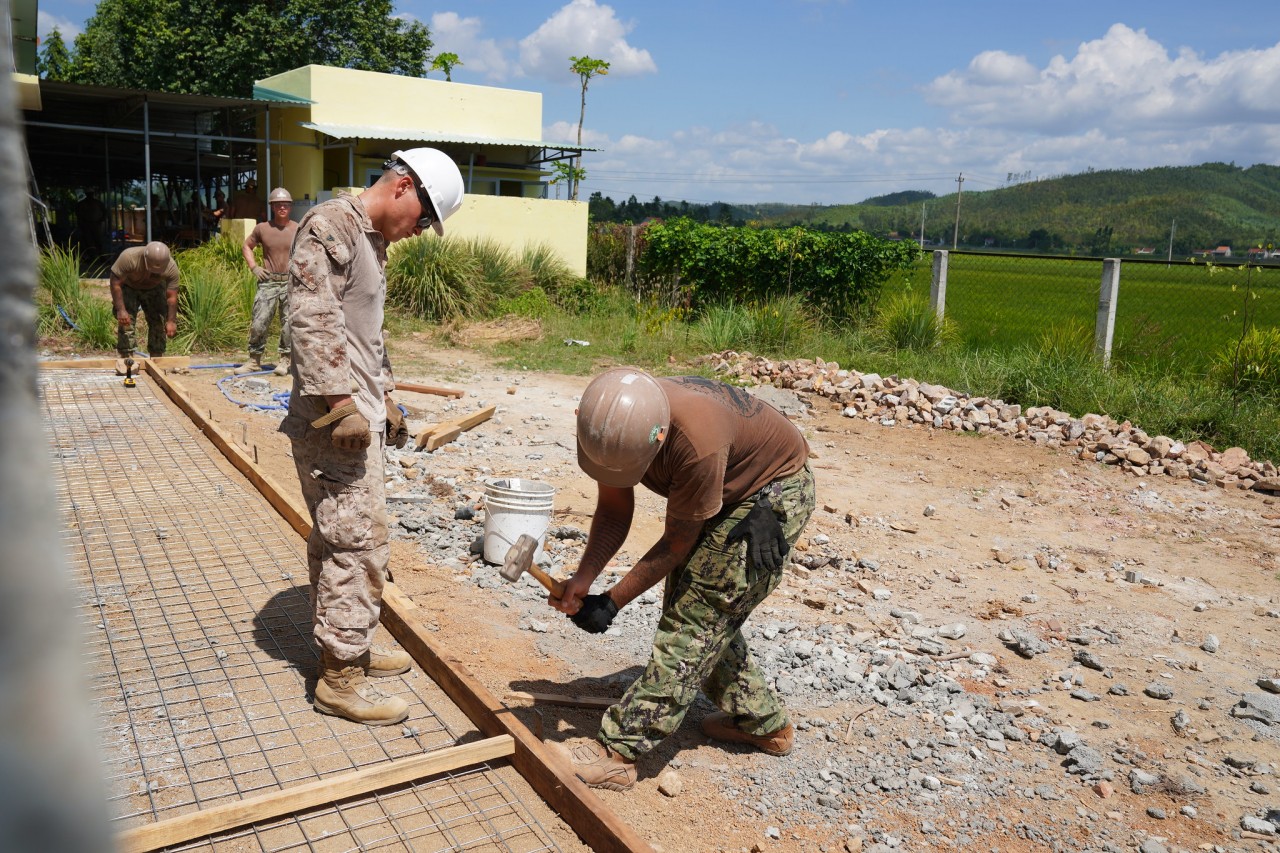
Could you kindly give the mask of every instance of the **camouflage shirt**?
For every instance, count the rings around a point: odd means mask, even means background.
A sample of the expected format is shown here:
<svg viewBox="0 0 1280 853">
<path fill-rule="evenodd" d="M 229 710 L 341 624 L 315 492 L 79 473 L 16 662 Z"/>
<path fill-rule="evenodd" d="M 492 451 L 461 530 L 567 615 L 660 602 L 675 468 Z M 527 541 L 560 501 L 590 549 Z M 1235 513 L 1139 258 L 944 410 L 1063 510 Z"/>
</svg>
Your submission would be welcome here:
<svg viewBox="0 0 1280 853">
<path fill-rule="evenodd" d="M 336 198 L 316 206 L 300 221 L 289 265 L 289 317 L 295 378 L 289 411 L 311 420 L 329 410 L 324 396 L 352 394 L 374 433 L 384 430 L 385 412 L 382 396 L 394 387 L 382 329 L 386 288 L 385 271 L 387 242 L 381 233 L 374 229 L 361 201 L 356 197 L 340 192 Z"/>
</svg>

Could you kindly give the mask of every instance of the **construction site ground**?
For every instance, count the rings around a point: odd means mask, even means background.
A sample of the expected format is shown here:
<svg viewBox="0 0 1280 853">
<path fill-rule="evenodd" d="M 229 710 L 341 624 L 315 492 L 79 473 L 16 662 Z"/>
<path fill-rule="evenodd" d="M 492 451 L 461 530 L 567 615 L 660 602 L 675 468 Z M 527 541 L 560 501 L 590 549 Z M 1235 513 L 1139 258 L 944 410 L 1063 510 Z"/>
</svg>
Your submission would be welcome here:
<svg viewBox="0 0 1280 853">
<path fill-rule="evenodd" d="M 1277 676 L 1280 505 L 1268 497 L 1161 477 L 1143 480 L 1060 451 L 1006 438 L 877 425 L 824 406 L 797 420 L 813 447 L 819 506 L 795 555 L 838 552 L 841 559 L 812 571 L 796 565 L 752 620 L 780 643 L 839 644 L 860 669 L 876 666 L 875 651 L 915 650 L 919 627 L 964 626 L 946 658 L 917 665 L 926 685 L 942 674 L 1013 720 L 1002 738 L 948 737 L 947 721 L 919 703 L 842 698 L 813 679 L 802 679 L 784 695 L 799 730 L 793 755 L 776 758 L 708 741 L 696 724 L 712 707 L 701 698 L 677 734 L 639 762 L 640 783 L 629 793 L 599 792 L 602 800 L 657 848 L 668 851 L 932 849 L 1041 850 L 1269 849 L 1273 842 L 1261 832 L 1241 831 L 1241 819 L 1280 808 L 1280 726 L 1236 718 L 1229 711 L 1261 678 Z M 590 378 L 514 370 L 473 351 L 441 350 L 414 336 L 391 342 L 398 378 L 465 389 L 462 400 L 400 392 L 412 430 L 495 403 L 498 415 L 432 454 L 394 455 L 402 473 L 388 478 L 392 516 L 424 507 L 395 498 L 441 479 L 439 518 L 479 498 L 488 477 L 527 477 L 556 486 L 554 524 L 589 529 L 595 487 L 574 465 L 574 400 Z M 429 541 L 419 534 L 393 540 L 391 567 L 396 582 L 425 611 L 443 643 L 499 698 L 516 691 L 616 697 L 644 663 L 652 624 L 624 609 L 622 637 L 588 636 L 522 586 L 523 594 L 477 581 L 484 570 L 455 535 Z M 227 371 L 195 370 L 178 378 L 196 405 L 255 455 L 262 470 L 297 498 L 297 481 L 287 439 L 276 431 L 278 416 L 241 409 L 214 384 Z M 494 762 L 517 821 L 534 827 L 535 842 L 574 851 L 583 847 L 507 766 Z M 591 736 L 601 711 L 523 702 L 517 715 L 546 741 Z M 422 698 L 408 724 L 464 733 L 467 721 L 421 677 L 404 689 Z M 637 518 L 620 563 L 637 560 L 662 532 L 663 501 L 639 490 Z M 1075 733 L 1102 756 L 1101 773 L 1076 773 L 1049 744 L 1060 730 Z M 306 594 L 302 543 L 263 521 L 263 529 L 239 531 L 246 542 L 267 534 L 291 550 L 293 596 Z M 1049 649 L 1027 660 L 997 637 L 1003 629 L 1026 630 Z M 1087 647 L 1106 671 L 1080 666 L 1073 658 Z M 1169 687 L 1170 700 L 1145 695 L 1149 684 Z M 1131 782 L 1134 769 L 1151 774 L 1159 783 Z M 304 695 L 274 699 L 292 704 L 306 713 Z M 289 379 L 266 376 L 274 391 L 287 389 Z M 197 481 L 172 484 L 182 491 L 206 487 Z M 133 442 L 164 442 L 164 436 L 137 435 Z M 572 567 L 570 546 L 556 564 Z M 755 634 L 756 656 L 768 641 Z"/>
</svg>

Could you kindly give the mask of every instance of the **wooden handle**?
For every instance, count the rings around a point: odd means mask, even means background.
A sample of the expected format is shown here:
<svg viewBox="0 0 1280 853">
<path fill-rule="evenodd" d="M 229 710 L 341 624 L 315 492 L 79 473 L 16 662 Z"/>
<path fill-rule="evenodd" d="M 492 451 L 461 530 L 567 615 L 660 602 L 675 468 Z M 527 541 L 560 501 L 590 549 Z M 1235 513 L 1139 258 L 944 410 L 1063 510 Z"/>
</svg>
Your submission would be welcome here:
<svg viewBox="0 0 1280 853">
<path fill-rule="evenodd" d="M 538 581 L 556 598 L 563 598 L 564 586 L 563 581 L 555 579 L 548 575 L 545 571 L 535 564 L 531 563 L 527 570 Z"/>
</svg>

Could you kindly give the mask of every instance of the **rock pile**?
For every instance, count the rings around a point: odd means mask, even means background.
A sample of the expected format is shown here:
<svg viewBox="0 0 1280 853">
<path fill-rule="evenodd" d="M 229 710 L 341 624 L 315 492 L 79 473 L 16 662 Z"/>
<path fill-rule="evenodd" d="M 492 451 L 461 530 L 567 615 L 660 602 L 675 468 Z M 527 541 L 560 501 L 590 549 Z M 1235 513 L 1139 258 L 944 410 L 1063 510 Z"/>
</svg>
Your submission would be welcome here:
<svg viewBox="0 0 1280 853">
<path fill-rule="evenodd" d="M 713 365 L 715 372 L 729 379 L 770 385 L 826 399 L 841 409 L 843 416 L 877 422 L 884 426 L 913 425 L 983 434 L 994 433 L 1053 447 L 1076 448 L 1079 457 L 1117 466 L 1136 475 L 1165 475 L 1223 487 L 1280 493 L 1280 471 L 1273 462 L 1251 460 L 1247 452 L 1238 446 L 1218 452 L 1202 441 L 1183 442 L 1162 435 L 1152 436 L 1127 421 L 1120 423 L 1106 415 L 1088 414 L 1078 417 L 1047 407 L 1027 408 L 911 379 L 842 369 L 836 362 L 805 359 L 776 361 L 746 353 L 727 351 L 702 357 L 698 362 Z"/>
</svg>

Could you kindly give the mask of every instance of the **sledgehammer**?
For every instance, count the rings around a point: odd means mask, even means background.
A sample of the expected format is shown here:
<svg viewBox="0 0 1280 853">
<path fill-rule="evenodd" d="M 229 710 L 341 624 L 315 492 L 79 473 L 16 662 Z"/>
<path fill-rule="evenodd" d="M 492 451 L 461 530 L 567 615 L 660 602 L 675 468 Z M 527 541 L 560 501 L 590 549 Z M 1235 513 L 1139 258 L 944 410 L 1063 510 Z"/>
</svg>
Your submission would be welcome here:
<svg viewBox="0 0 1280 853">
<path fill-rule="evenodd" d="M 542 584 L 555 598 L 563 598 L 564 582 L 551 577 L 542 569 L 534 563 L 534 556 L 538 548 L 538 540 L 527 534 L 521 534 L 509 549 L 506 555 L 500 573 L 503 579 L 509 582 L 517 582 L 526 571 Z"/>
</svg>

